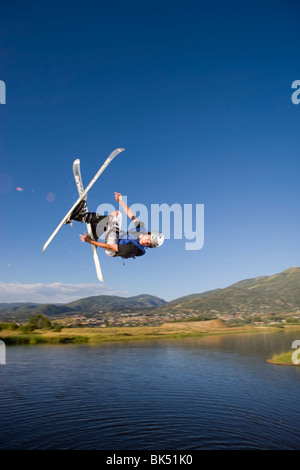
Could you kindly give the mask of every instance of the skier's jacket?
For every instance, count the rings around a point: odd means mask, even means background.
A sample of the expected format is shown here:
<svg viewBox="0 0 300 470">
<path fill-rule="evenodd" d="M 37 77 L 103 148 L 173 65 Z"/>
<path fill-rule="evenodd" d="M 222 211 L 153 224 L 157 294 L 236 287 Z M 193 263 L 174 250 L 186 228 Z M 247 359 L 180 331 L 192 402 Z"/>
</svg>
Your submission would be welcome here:
<svg viewBox="0 0 300 470">
<path fill-rule="evenodd" d="M 146 253 L 147 247 L 143 246 L 138 242 L 138 238 L 135 232 L 140 232 L 140 229 L 145 225 L 141 222 L 137 220 L 135 221 L 136 231 L 130 231 L 122 235 L 118 242 L 118 254 L 124 259 L 131 258 L 135 258 L 135 257 L 144 255 Z"/>
</svg>

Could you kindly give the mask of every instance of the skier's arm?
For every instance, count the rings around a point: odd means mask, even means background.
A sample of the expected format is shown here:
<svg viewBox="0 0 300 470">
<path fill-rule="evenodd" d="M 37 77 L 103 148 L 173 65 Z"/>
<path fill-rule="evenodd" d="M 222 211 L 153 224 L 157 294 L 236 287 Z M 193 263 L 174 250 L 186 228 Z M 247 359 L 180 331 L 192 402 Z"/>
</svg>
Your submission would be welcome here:
<svg viewBox="0 0 300 470">
<path fill-rule="evenodd" d="M 85 231 L 85 235 L 81 235 L 80 233 L 79 237 L 80 237 L 82 242 L 87 242 L 98 247 L 105 248 L 103 249 L 108 249 L 113 251 L 118 252 L 118 245 L 116 244 L 109 244 L 100 242 L 93 240 Z"/>
<path fill-rule="evenodd" d="M 122 199 L 121 194 L 122 193 L 119 193 L 115 192 L 115 198 L 117 202 L 121 205 L 125 212 L 128 216 L 130 219 L 130 220 L 134 221 L 136 218 L 136 216 L 134 212 L 128 207 L 127 206 Z"/>
<path fill-rule="evenodd" d="M 121 194 L 122 193 L 119 193 L 115 192 L 115 198 L 117 202 L 121 205 L 125 212 L 138 230 L 140 230 L 141 227 L 144 227 L 144 223 L 138 220 L 134 212 L 128 207 L 127 206 L 122 199 Z"/>
</svg>

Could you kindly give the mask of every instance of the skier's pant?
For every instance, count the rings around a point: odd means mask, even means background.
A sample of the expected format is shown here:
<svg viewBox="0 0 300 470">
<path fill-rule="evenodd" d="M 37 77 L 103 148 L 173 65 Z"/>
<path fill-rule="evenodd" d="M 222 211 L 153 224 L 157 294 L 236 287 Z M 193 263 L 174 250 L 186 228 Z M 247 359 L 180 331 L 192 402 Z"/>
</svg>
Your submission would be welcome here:
<svg viewBox="0 0 300 470">
<path fill-rule="evenodd" d="M 122 221 L 122 215 L 118 210 L 118 215 L 110 215 L 106 230 L 105 242 L 111 245 L 118 244 L 119 240 L 119 234 Z M 113 257 L 117 256 L 118 253 L 112 250 L 106 248 L 105 252 L 107 256 Z M 98 234 L 98 230 L 97 228 L 97 232 Z"/>
</svg>

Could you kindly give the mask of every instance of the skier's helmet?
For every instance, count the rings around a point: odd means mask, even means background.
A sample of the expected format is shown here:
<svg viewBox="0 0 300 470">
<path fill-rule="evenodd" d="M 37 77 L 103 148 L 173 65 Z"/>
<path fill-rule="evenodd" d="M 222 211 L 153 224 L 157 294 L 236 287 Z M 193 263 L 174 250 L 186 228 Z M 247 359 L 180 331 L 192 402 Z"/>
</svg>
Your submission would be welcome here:
<svg viewBox="0 0 300 470">
<path fill-rule="evenodd" d="M 162 245 L 164 241 L 164 236 L 161 232 L 155 231 L 151 231 L 151 243 L 150 247 L 154 248 Z"/>
</svg>

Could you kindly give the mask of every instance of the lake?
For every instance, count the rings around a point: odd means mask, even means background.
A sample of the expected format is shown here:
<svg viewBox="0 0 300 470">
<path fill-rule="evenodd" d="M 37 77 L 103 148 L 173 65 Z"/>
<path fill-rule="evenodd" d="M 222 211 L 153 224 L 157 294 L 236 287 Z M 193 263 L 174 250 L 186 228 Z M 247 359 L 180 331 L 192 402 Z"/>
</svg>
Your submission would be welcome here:
<svg viewBox="0 0 300 470">
<path fill-rule="evenodd" d="M 96 346 L 82 345 L 52 346 L 40 345 L 7 347 L 6 365 L 0 365 L 0 414 L 1 418 L 0 449 L 76 449 L 127 450 L 248 449 L 300 449 L 300 368 L 268 364 L 263 361 L 276 353 L 290 350 L 292 341 L 300 338 L 300 330 L 289 332 L 230 335 L 143 342 L 112 343 Z"/>
</svg>

